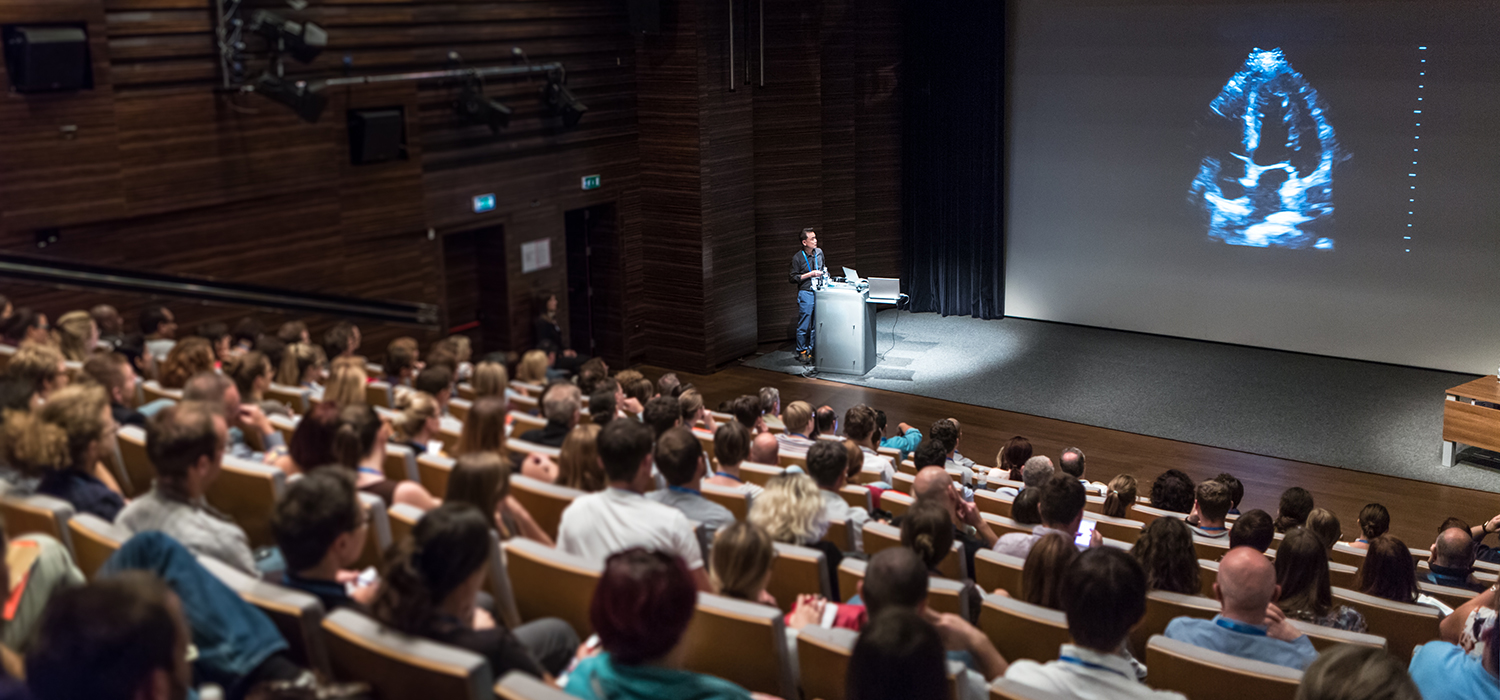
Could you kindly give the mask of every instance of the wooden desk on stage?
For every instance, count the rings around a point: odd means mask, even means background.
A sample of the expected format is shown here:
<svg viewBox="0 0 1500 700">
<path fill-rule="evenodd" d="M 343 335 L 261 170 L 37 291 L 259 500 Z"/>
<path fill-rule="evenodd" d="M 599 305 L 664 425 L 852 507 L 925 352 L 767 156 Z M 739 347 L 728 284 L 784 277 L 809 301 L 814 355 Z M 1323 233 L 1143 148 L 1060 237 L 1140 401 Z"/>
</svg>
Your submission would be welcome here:
<svg viewBox="0 0 1500 700">
<path fill-rule="evenodd" d="M 1447 390 L 1443 416 L 1443 431 L 1442 466 L 1454 466 L 1456 454 L 1464 444 L 1500 452 L 1500 409 L 1474 405 L 1476 401 L 1500 405 L 1500 380 L 1490 375 Z"/>
</svg>

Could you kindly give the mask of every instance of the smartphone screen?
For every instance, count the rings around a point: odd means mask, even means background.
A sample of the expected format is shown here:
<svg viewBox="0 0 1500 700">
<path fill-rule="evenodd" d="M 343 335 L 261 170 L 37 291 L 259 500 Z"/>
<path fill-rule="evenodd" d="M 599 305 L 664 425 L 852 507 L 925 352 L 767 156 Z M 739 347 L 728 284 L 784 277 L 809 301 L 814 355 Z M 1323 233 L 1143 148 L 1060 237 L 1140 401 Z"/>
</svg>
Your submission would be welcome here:
<svg viewBox="0 0 1500 700">
<path fill-rule="evenodd" d="M 1080 524 L 1079 530 L 1075 540 L 1075 545 L 1082 547 L 1086 547 L 1090 545 L 1092 536 L 1096 526 L 1096 521 L 1088 519 L 1083 519 Z"/>
</svg>

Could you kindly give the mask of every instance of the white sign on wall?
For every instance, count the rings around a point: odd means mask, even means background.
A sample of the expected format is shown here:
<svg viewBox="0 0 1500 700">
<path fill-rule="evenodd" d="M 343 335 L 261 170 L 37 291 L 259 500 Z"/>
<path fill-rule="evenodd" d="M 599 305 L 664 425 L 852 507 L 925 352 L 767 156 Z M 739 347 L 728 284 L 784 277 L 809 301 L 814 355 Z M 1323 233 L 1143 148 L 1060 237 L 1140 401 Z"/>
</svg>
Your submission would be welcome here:
<svg viewBox="0 0 1500 700">
<path fill-rule="evenodd" d="M 523 243 L 521 247 L 522 273 L 529 273 L 551 267 L 550 250 L 550 238 L 546 238 Z"/>
</svg>

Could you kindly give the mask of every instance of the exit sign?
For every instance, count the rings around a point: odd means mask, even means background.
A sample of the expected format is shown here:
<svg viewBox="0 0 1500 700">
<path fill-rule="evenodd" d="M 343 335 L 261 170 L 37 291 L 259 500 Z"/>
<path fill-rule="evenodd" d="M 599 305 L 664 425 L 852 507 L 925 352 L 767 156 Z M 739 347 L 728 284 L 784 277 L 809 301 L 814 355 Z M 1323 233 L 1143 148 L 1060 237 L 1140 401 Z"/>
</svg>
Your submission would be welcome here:
<svg viewBox="0 0 1500 700">
<path fill-rule="evenodd" d="M 496 198 L 494 193 L 475 196 L 472 199 L 473 213 L 482 213 L 491 211 L 496 208 Z"/>
<path fill-rule="evenodd" d="M 582 190 L 586 191 L 601 188 L 601 175 L 589 175 L 582 178 Z"/>
</svg>

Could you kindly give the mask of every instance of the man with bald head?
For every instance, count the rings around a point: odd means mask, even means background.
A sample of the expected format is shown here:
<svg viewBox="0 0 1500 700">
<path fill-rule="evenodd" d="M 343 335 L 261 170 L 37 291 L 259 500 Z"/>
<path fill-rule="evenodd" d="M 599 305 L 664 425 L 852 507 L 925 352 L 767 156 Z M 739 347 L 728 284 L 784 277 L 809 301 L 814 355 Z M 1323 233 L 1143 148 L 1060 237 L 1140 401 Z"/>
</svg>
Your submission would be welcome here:
<svg viewBox="0 0 1500 700">
<path fill-rule="evenodd" d="M 1443 586 L 1459 588 L 1480 592 L 1486 590 L 1490 584 L 1476 581 L 1473 575 L 1473 567 L 1476 549 L 1474 540 L 1467 529 L 1460 527 L 1448 527 L 1441 532 L 1431 548 L 1430 570 L 1424 575 L 1427 582 Z"/>
<path fill-rule="evenodd" d="M 1215 596 L 1222 604 L 1222 612 L 1212 620 L 1184 617 L 1173 619 L 1164 631 L 1167 637 L 1226 654 L 1303 670 L 1316 659 L 1318 653 L 1306 636 L 1288 622 L 1280 609 L 1273 605 L 1280 593 L 1273 564 L 1261 553 L 1250 547 L 1233 548 L 1222 560 L 1214 588 Z"/>
<path fill-rule="evenodd" d="M 949 472 L 942 466 L 928 466 L 920 470 L 914 480 L 912 495 L 918 503 L 929 501 L 940 504 L 949 513 L 955 529 L 955 539 L 963 544 L 964 555 L 970 571 L 974 570 L 973 558 L 977 549 L 993 547 L 999 539 L 988 523 L 981 517 L 976 505 L 963 499 Z"/>
<path fill-rule="evenodd" d="M 751 441 L 750 450 L 748 461 L 752 463 L 773 466 L 779 466 L 779 444 L 774 433 L 767 431 L 756 434 Z"/>
</svg>

